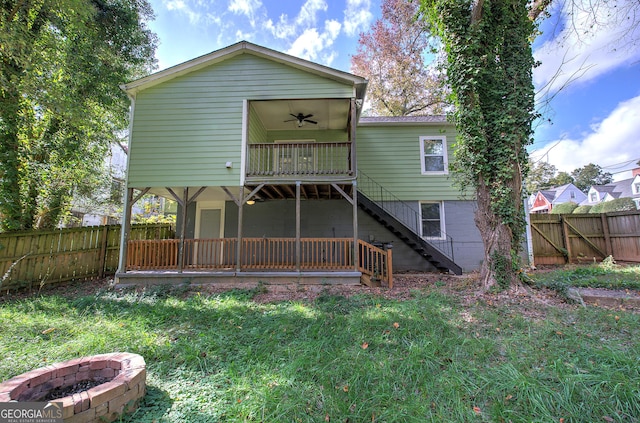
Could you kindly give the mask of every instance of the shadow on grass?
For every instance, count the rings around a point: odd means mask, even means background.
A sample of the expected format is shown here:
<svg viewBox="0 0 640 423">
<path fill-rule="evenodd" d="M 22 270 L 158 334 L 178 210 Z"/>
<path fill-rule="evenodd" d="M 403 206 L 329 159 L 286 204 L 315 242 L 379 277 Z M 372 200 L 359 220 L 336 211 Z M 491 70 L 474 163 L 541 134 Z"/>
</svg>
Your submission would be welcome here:
<svg viewBox="0 0 640 423">
<path fill-rule="evenodd" d="M 123 423 L 144 422 L 158 422 L 172 408 L 173 401 L 167 392 L 154 386 L 147 386 L 147 392 L 136 411 L 130 414 L 123 416 L 119 421 Z"/>
</svg>

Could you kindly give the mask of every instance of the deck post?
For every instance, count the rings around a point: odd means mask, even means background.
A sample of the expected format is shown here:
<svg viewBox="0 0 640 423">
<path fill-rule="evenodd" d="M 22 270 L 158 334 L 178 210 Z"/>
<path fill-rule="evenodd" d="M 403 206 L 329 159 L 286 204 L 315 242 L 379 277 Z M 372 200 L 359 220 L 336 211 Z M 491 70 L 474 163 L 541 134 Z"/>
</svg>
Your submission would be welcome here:
<svg viewBox="0 0 640 423">
<path fill-rule="evenodd" d="M 355 179 L 352 182 L 352 196 L 353 218 L 353 247 L 354 267 L 354 271 L 358 271 L 359 265 L 359 259 L 358 236 L 358 217 L 357 194 L 357 183 Z"/>
<path fill-rule="evenodd" d="M 178 272 L 182 273 L 184 265 L 184 248 L 186 228 L 187 218 L 188 196 L 188 187 L 185 187 L 183 191 L 183 195 L 181 203 L 183 212 L 181 218 L 181 226 L 179 243 L 178 260 Z"/>
<path fill-rule="evenodd" d="M 121 232 L 119 266 L 118 273 L 126 273 L 128 249 L 127 251 L 129 237 L 131 228 L 131 220 L 133 192 L 133 188 L 128 188 L 126 192 L 124 208 L 124 213 Z"/>
<path fill-rule="evenodd" d="M 295 250 L 295 254 L 296 270 L 299 271 L 301 270 L 301 205 L 300 201 L 301 193 L 301 181 L 296 181 L 296 229 Z"/>
<path fill-rule="evenodd" d="M 241 260 L 242 254 L 242 241 L 243 219 L 244 193 L 244 186 L 241 186 L 240 188 L 237 205 L 238 205 L 238 218 L 237 241 L 237 249 L 236 253 L 237 257 L 236 262 L 236 271 L 240 273 L 242 266 Z"/>
</svg>

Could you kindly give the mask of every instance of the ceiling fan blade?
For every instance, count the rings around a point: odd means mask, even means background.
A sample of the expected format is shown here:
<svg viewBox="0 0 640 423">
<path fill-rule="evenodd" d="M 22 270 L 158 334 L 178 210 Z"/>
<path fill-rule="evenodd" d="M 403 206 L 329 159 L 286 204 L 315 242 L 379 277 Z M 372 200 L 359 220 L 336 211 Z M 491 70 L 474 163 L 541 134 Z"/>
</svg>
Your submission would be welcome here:
<svg viewBox="0 0 640 423">
<path fill-rule="evenodd" d="M 285 120 L 282 122 L 287 122 L 298 121 L 297 117 L 296 119 L 293 119 Z"/>
<path fill-rule="evenodd" d="M 307 122 L 313 124 L 318 124 L 316 123 L 318 122 L 314 121 L 308 119 L 304 119 L 304 122 Z"/>
</svg>

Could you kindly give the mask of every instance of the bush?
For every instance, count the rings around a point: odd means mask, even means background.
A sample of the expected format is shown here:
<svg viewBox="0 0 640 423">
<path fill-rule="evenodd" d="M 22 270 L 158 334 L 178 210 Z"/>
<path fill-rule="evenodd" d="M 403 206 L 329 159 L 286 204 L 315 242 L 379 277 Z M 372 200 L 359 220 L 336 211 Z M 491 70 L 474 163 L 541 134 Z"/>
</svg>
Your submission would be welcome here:
<svg viewBox="0 0 640 423">
<path fill-rule="evenodd" d="M 582 205 L 584 206 L 579 206 L 573 210 L 572 214 L 585 214 L 589 213 L 593 206 L 589 205 Z"/>
<path fill-rule="evenodd" d="M 551 211 L 551 214 L 569 214 L 573 212 L 578 206 L 578 204 L 574 202 L 565 202 L 554 206 Z"/>
<path fill-rule="evenodd" d="M 589 213 L 605 213 L 623 211 L 630 211 L 637 210 L 634 201 L 630 198 L 620 198 L 600 203 L 592 207 Z"/>
</svg>

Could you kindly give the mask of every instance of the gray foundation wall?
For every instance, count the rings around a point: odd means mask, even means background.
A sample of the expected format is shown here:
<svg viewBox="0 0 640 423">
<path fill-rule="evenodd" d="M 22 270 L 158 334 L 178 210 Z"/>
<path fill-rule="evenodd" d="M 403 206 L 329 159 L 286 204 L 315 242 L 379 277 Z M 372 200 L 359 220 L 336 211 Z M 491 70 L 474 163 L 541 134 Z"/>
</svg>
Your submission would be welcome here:
<svg viewBox="0 0 640 423">
<path fill-rule="evenodd" d="M 454 240 L 454 251 L 455 261 L 467 272 L 477 269 L 482 259 L 482 243 L 477 229 L 473 221 L 473 214 L 475 203 L 467 201 L 449 201 L 444 203 L 446 231 Z M 352 215 L 353 207 L 345 200 L 302 200 L 301 205 L 301 237 L 330 237 L 353 238 Z M 280 200 L 263 202 L 243 207 L 243 237 L 295 237 L 295 200 Z M 363 211 L 358 208 L 358 218 L 359 238 L 368 241 L 389 242 L 393 244 L 394 271 L 412 271 L 427 272 L 435 270 L 429 263 L 388 230 Z M 224 229 L 225 237 L 237 237 L 238 209 L 234 202 L 227 202 L 225 206 L 225 220 Z"/>
</svg>

